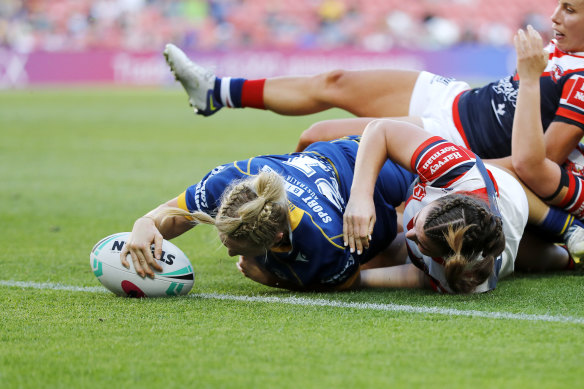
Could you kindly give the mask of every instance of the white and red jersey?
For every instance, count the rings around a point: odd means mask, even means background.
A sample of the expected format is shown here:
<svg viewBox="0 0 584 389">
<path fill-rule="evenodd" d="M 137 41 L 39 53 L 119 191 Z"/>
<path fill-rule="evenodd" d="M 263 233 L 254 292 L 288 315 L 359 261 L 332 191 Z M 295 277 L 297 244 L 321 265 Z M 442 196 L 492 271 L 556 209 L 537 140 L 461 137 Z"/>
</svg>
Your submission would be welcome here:
<svg viewBox="0 0 584 389">
<path fill-rule="evenodd" d="M 412 188 L 412 192 L 406 203 L 404 214 L 404 224 L 407 230 L 413 228 L 414 217 L 420 210 L 440 197 L 457 192 L 472 193 L 487 199 L 487 191 L 484 177 L 476 163 L 478 157 L 473 152 L 438 137 L 431 137 L 417 148 L 412 157 L 411 168 L 419 175 L 419 179 Z M 506 240 L 505 251 L 495 260 L 495 267 L 490 278 L 474 290 L 475 294 L 495 289 L 498 279 L 512 273 L 520 239 L 527 222 L 528 208 L 526 195 L 517 180 L 497 167 L 488 166 L 488 180 L 492 181 L 496 191 L 496 201 L 502 215 L 503 228 Z M 426 273 L 435 291 L 453 293 L 446 280 L 444 268 L 444 259 L 422 255 L 414 241 L 406 240 L 409 257 L 412 263 Z"/>
<path fill-rule="evenodd" d="M 482 158 L 498 158 L 511 155 L 511 136 L 519 85 L 518 76 L 509 76 L 481 87 L 462 92 L 455 100 L 453 106 L 453 119 L 458 131 L 463 138 L 465 145 Z M 584 130 L 584 53 L 565 53 L 558 48 L 553 40 L 545 49 L 550 53 L 548 64 L 540 79 L 542 124 L 545 131 L 553 121 L 560 121 L 575 125 Z"/>
</svg>

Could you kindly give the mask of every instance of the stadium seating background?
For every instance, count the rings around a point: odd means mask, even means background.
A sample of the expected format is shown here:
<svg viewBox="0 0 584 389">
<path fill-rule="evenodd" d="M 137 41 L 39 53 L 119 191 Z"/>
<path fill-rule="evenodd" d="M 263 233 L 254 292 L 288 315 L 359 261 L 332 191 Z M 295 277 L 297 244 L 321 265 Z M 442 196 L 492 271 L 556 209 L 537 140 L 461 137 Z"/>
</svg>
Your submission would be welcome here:
<svg viewBox="0 0 584 389">
<path fill-rule="evenodd" d="M 339 67 L 351 68 L 388 66 L 429 70 L 449 76 L 485 79 L 502 76 L 513 68 L 511 39 L 516 29 L 530 23 L 540 30 L 546 39 L 550 37 L 551 25 L 550 16 L 558 2 L 550 0 L 293 0 L 1 0 L 0 5 L 0 87 L 20 86 L 38 83 L 105 82 L 137 84 L 157 84 L 170 81 L 160 55 L 165 43 L 173 42 L 206 64 L 219 64 L 217 72 L 233 72 L 233 64 L 249 63 L 248 67 L 235 65 L 237 74 L 248 77 L 308 73 Z M 257 73 L 258 61 L 263 61 L 263 72 Z M 476 64 L 481 72 L 468 71 Z M 445 58 L 449 64 L 440 64 Z"/>
</svg>

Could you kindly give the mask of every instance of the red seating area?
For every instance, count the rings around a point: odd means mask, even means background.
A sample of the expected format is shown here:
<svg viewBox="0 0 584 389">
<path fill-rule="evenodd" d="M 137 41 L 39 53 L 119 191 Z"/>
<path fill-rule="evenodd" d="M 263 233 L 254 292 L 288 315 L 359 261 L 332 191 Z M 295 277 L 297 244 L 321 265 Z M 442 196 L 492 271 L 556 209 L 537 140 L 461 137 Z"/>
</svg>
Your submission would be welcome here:
<svg viewBox="0 0 584 389">
<path fill-rule="evenodd" d="M 464 42 L 478 42 L 496 45 L 510 44 L 513 32 L 528 21 L 544 33 L 549 33 L 551 25 L 550 17 L 557 4 L 555 0 L 278 0 L 1 0 L 0 5 L 0 46 L 22 51 L 40 50 L 69 51 L 94 49 L 159 50 L 165 42 L 174 42 L 189 50 L 203 50 L 241 48 L 276 48 L 315 49 L 354 48 L 370 50 L 385 50 L 396 47 L 435 49 L 451 46 Z"/>
</svg>

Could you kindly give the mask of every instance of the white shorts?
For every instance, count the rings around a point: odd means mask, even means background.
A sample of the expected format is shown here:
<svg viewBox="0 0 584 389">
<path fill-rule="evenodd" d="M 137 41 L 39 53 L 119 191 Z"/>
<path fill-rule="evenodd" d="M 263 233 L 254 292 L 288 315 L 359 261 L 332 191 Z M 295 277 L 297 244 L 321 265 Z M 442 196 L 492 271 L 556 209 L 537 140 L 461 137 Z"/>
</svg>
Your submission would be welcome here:
<svg viewBox="0 0 584 389">
<path fill-rule="evenodd" d="M 453 118 L 453 107 L 454 99 L 463 91 L 470 89 L 470 86 L 465 82 L 455 80 L 451 78 L 447 78 L 424 71 L 419 74 L 411 96 L 409 115 L 420 117 L 423 122 L 424 129 L 431 134 L 439 136 L 458 145 L 466 147 L 462 137 L 456 127 Z"/>
<path fill-rule="evenodd" d="M 525 192 L 518 181 L 505 171 L 492 165 L 487 164 L 487 168 L 493 175 L 497 184 L 499 193 L 499 199 L 498 204 L 502 217 L 503 229 L 506 241 L 504 250 L 502 254 L 502 265 L 499 274 L 499 280 L 511 274 L 514 270 L 514 263 L 517 256 L 520 241 L 527 223 L 529 210 L 528 205 L 528 201 Z"/>
</svg>

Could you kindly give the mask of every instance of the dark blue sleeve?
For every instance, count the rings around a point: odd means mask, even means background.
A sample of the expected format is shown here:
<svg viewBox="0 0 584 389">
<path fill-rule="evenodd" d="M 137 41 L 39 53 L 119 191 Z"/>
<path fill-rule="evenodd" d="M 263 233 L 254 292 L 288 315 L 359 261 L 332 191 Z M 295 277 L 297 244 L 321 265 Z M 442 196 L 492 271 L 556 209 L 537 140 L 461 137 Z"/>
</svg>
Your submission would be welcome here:
<svg viewBox="0 0 584 389">
<path fill-rule="evenodd" d="M 186 205 L 189 211 L 199 211 L 214 215 L 220 204 L 221 198 L 226 188 L 230 186 L 232 182 L 245 176 L 243 173 L 230 164 L 217 167 L 210 172 L 199 182 L 187 188 L 185 196 Z"/>
</svg>

